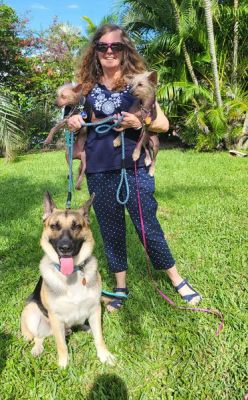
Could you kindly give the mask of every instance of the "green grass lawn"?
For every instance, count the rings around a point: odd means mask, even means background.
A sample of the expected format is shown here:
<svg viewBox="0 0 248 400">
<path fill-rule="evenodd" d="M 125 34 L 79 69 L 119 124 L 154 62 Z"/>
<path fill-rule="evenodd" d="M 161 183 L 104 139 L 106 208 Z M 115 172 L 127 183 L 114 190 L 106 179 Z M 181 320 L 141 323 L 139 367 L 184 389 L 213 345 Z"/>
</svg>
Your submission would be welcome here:
<svg viewBox="0 0 248 400">
<path fill-rule="evenodd" d="M 102 366 L 97 358 L 91 335 L 80 331 L 74 332 L 68 339 L 70 362 L 68 369 L 62 370 L 57 367 L 55 343 L 52 337 L 45 340 L 45 350 L 39 359 L 30 355 L 31 345 L 25 342 L 20 335 L 20 315 L 27 297 L 33 289 L 39 274 L 38 266 L 42 253 L 39 242 L 42 229 L 43 195 L 47 189 L 52 193 L 57 206 L 64 207 L 67 193 L 67 168 L 63 151 L 21 156 L 18 162 L 9 165 L 0 159 L 1 196 L 0 259 L 0 312 L 0 399 L 37 400 L 72 400 L 76 399 L 99 400 L 139 400 L 192 400 L 241 400 L 248 389 L 248 354 L 247 350 L 248 310 L 247 282 L 248 234 L 247 202 L 248 194 L 248 160 L 244 158 L 232 158 L 227 153 L 201 154 L 192 151 L 162 150 L 159 154 L 156 171 L 156 197 L 159 203 L 158 216 L 177 262 L 179 270 L 204 295 L 202 306 L 218 308 L 225 314 L 225 328 L 219 337 L 214 336 L 220 320 L 211 315 L 174 310 L 156 294 L 147 276 L 144 252 L 128 218 L 127 236 L 129 265 L 129 286 L 132 295 L 121 311 L 115 314 L 109 314 L 103 310 L 103 329 L 106 342 L 110 350 L 117 356 L 118 362 L 115 367 Z M 114 282 L 108 272 L 102 243 L 93 211 L 91 217 L 96 246 L 95 250 L 105 289 L 112 289 Z M 183 303 L 161 271 L 153 274 L 160 288 L 179 304 Z M 73 206 L 80 206 L 88 197 L 85 182 L 83 190 L 73 194 Z"/>
</svg>

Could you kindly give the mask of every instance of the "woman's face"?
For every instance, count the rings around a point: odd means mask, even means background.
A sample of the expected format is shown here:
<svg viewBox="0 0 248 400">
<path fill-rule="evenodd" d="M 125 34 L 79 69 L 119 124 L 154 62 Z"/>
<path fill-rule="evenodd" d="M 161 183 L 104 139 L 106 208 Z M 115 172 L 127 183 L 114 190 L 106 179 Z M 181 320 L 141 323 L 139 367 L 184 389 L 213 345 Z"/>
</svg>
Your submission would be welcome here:
<svg viewBox="0 0 248 400">
<path fill-rule="evenodd" d="M 109 46 L 101 46 L 103 51 L 98 51 L 98 48 L 96 47 L 98 58 L 103 70 L 112 70 L 115 72 L 121 69 L 121 64 L 123 57 L 123 49 L 118 49 L 122 46 L 117 44 L 123 43 L 121 36 L 121 30 L 117 30 L 104 34 L 99 40 L 100 44 L 106 44 Z M 114 44 L 112 48 L 111 48 L 110 44 Z"/>
</svg>

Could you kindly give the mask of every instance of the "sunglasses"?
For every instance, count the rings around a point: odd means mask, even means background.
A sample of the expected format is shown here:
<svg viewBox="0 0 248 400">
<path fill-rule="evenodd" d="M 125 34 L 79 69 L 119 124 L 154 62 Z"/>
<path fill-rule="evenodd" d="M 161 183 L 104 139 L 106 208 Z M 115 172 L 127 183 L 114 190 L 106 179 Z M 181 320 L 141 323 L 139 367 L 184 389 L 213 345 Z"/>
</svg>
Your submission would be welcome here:
<svg viewBox="0 0 248 400">
<path fill-rule="evenodd" d="M 123 50 L 125 46 L 123 43 L 119 42 L 105 43 L 107 42 L 97 42 L 95 46 L 96 51 L 103 53 L 108 52 L 106 51 L 110 48 L 111 49 L 113 53 L 122 51 Z"/>
</svg>

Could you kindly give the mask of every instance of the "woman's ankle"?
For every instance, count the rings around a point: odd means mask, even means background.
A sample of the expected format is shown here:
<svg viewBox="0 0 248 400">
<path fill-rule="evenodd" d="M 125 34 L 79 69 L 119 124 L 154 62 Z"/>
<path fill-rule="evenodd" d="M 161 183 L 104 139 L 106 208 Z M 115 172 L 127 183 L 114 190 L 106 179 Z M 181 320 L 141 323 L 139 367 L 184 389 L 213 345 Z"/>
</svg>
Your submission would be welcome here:
<svg viewBox="0 0 248 400">
<path fill-rule="evenodd" d="M 116 288 L 120 288 L 125 289 L 126 287 L 126 271 L 121 271 L 123 272 L 115 273 L 116 283 Z"/>
<path fill-rule="evenodd" d="M 184 280 L 178 272 L 176 266 L 174 266 L 166 270 L 165 271 L 168 277 L 171 281 L 171 282 L 174 287 L 177 286 Z"/>
</svg>

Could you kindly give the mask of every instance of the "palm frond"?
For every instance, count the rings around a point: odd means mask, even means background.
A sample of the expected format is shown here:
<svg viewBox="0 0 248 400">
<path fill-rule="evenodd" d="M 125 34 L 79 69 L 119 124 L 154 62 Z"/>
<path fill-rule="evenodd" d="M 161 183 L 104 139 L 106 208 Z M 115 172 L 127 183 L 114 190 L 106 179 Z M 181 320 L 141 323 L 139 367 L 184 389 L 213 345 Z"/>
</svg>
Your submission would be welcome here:
<svg viewBox="0 0 248 400">
<path fill-rule="evenodd" d="M 182 103 L 185 104 L 190 100 L 197 97 L 201 96 L 210 102 L 213 101 L 213 94 L 207 89 L 201 85 L 197 86 L 192 83 L 183 81 L 181 82 L 176 82 L 164 84 L 159 87 L 157 93 L 159 98 L 164 99 L 170 101 L 177 99 Z"/>
<path fill-rule="evenodd" d="M 234 18 L 232 17 L 237 17 L 238 19 L 242 19 L 242 18 L 246 19 L 248 16 L 248 6 L 246 5 L 239 5 L 238 9 L 236 11 L 233 6 L 229 6 L 221 4 L 219 5 L 220 13 L 224 18 L 229 17 Z"/>
<path fill-rule="evenodd" d="M 226 120 L 223 109 L 218 107 L 219 108 L 212 108 L 207 111 L 206 112 L 206 116 L 209 121 L 210 121 L 212 129 L 213 130 L 216 132 L 216 136 L 222 138 L 223 136 L 223 132 L 225 132 L 227 128 Z"/>
<path fill-rule="evenodd" d="M 6 96 L 0 92 L 0 149 L 4 152 L 6 157 L 8 160 L 14 158 L 15 152 L 23 146 L 23 132 L 20 126 L 21 116 L 20 112 L 15 105 L 12 104 L 10 99 Z"/>
</svg>

